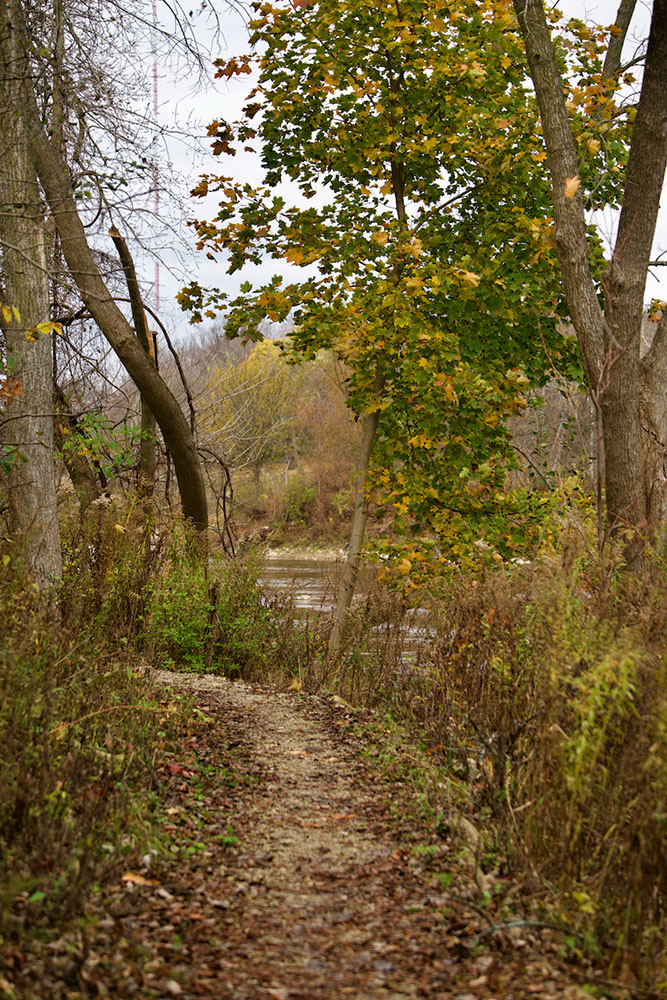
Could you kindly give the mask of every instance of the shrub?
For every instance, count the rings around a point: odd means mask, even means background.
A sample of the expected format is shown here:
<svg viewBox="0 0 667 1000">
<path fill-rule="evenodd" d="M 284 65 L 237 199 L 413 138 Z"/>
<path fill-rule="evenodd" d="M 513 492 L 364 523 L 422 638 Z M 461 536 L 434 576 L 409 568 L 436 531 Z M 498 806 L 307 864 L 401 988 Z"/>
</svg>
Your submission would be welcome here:
<svg viewBox="0 0 667 1000">
<path fill-rule="evenodd" d="M 61 621 L 53 599 L 31 588 L 10 556 L 0 572 L 0 910 L 0 934 L 11 935 L 37 922 L 59 922 L 80 906 L 82 894 L 133 837 L 126 820 L 137 811 L 133 790 L 149 774 L 155 743 L 155 716 L 158 709 L 149 689 L 110 648 L 95 643 L 84 622 Z"/>
<path fill-rule="evenodd" d="M 284 517 L 289 524 L 302 525 L 307 523 L 315 500 L 316 492 L 313 487 L 307 486 L 303 476 L 298 473 L 290 478 L 285 490 L 284 501 Z"/>
<path fill-rule="evenodd" d="M 271 674 L 272 670 L 289 671 L 297 669 L 304 656 L 305 642 L 303 631 L 297 622 L 289 598 L 267 595 L 259 582 L 260 563 L 251 554 L 245 558 L 229 559 L 220 554 L 213 554 L 204 562 L 200 554 L 188 544 L 186 535 L 178 531 L 173 534 L 164 564 L 149 586 L 144 623 L 138 642 L 155 665 L 198 672 L 210 671 L 233 677 L 260 678 Z"/>
<path fill-rule="evenodd" d="M 589 559 L 581 558 L 564 567 L 549 563 L 503 569 L 453 589 L 439 611 L 447 628 L 437 644 L 425 687 L 429 709 L 423 719 L 434 743 L 447 747 L 468 769 L 477 807 L 490 806 L 507 842 L 506 864 L 527 867 L 562 894 L 551 901 L 565 922 L 607 950 L 611 972 L 619 973 L 628 955 L 643 956 L 634 963 L 650 986 L 657 969 L 666 966 L 667 842 L 667 663 L 664 656 L 665 605 L 663 588 L 612 571 L 609 587 L 596 585 L 601 574 Z"/>
</svg>

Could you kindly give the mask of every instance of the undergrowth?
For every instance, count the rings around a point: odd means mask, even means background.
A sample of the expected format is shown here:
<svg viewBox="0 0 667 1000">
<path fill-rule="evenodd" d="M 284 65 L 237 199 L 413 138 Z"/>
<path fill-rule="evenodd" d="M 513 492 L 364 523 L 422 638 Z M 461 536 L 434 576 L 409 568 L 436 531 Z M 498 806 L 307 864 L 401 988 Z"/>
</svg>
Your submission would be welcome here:
<svg viewBox="0 0 667 1000">
<path fill-rule="evenodd" d="M 494 868 L 523 881 L 530 906 L 561 927 L 573 950 L 597 955 L 609 974 L 650 989 L 667 982 L 667 666 L 665 655 L 665 558 L 656 553 L 651 572 L 637 578 L 622 570 L 620 558 L 592 556 L 586 546 L 568 538 L 561 555 L 522 565 L 505 565 L 440 584 L 432 601 L 435 631 L 430 647 L 415 663 L 403 662 L 400 651 L 406 620 L 401 597 L 384 596 L 371 617 L 364 609 L 352 616 L 343 666 L 312 671 L 312 677 L 355 703 L 380 708 L 411 731 L 444 775 L 454 777 L 459 796 L 455 805 L 485 829 Z"/>
<path fill-rule="evenodd" d="M 214 556 L 206 558 L 197 539 L 177 519 L 158 521 L 142 504 L 117 505 L 101 501 L 83 518 L 74 510 L 62 523 L 64 570 L 62 581 L 51 592 L 36 589 L 22 572 L 21 554 L 5 541 L 0 562 L 0 939 L 21 938 L 40 929 L 45 933 L 77 915 L 89 891 L 139 849 L 148 850 L 160 828 L 155 766 L 171 730 L 185 710 L 178 698 L 165 701 L 147 678 L 146 665 L 199 671 L 210 670 L 232 676 L 267 676 L 279 662 L 296 671 L 304 642 L 288 602 L 265 595 L 258 582 L 258 564 L 250 560 L 230 562 Z"/>
<path fill-rule="evenodd" d="M 351 615 L 345 657 L 333 668 L 324 664 L 325 628 L 317 635 L 298 622 L 290 599 L 268 595 L 259 583 L 259 562 L 203 555 L 198 542 L 178 521 L 155 522 L 142 506 L 95 505 L 85 520 L 73 513 L 63 524 L 64 572 L 62 583 L 52 594 L 37 591 L 21 576 L 20 557 L 5 545 L 0 576 L 0 936 L 22 935 L 28 927 L 52 927 L 76 911 L 85 892 L 156 827 L 153 763 L 169 726 L 166 709 L 136 667 L 147 664 L 259 680 L 297 676 L 306 688 L 326 687 L 356 704 L 374 707 L 414 736 L 430 763 L 425 798 L 448 795 L 458 814 L 468 813 L 485 832 L 486 867 L 523 883 L 528 904 L 578 948 L 605 958 L 607 974 L 649 989 L 667 981 L 667 664 L 665 658 L 664 556 L 655 555 L 652 574 L 632 576 L 608 555 L 602 561 L 574 541 L 562 546 L 563 554 L 522 565 L 503 565 L 440 584 L 431 601 L 433 632 L 425 649 L 409 662 L 401 656 L 409 613 L 403 597 L 375 588 Z M 435 824 L 445 802 L 423 805 Z"/>
<path fill-rule="evenodd" d="M 142 680 L 116 649 L 100 642 L 92 631 L 61 618 L 54 599 L 29 588 L 10 564 L 0 576 L 0 873 L 0 938 L 21 936 L 35 927 L 55 927 L 78 911 L 86 892 L 128 851 L 149 840 L 152 821 L 138 796 L 151 785 L 152 763 L 165 710 L 146 681 Z"/>
</svg>

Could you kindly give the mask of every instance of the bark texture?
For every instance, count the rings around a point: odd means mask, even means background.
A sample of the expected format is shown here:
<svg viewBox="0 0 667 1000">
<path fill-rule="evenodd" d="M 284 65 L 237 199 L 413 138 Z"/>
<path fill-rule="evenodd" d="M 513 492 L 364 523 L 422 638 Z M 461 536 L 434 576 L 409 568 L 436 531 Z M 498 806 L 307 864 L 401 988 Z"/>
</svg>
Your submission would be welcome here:
<svg viewBox="0 0 667 1000">
<path fill-rule="evenodd" d="M 365 414 L 361 445 L 356 464 L 354 486 L 354 504 L 353 519 L 346 561 L 338 590 L 333 623 L 329 638 L 327 656 L 328 660 L 334 660 L 340 655 L 344 629 L 355 589 L 359 571 L 363 543 L 368 517 L 368 501 L 366 493 L 370 459 L 379 423 L 379 411 Z M 377 374 L 374 388 L 376 396 L 381 391 L 385 381 L 383 375 Z"/>
<path fill-rule="evenodd" d="M 640 529 L 661 524 L 667 515 L 667 495 L 664 474 L 666 444 L 664 368 L 667 360 L 665 336 L 656 336 L 648 355 L 640 357 L 646 278 L 667 162 L 667 0 L 655 0 L 641 94 L 633 130 L 618 234 L 610 266 L 604 276 L 605 308 L 601 309 L 589 264 L 583 199 L 580 191 L 567 198 L 566 180 L 578 177 L 578 157 L 565 106 L 563 86 L 542 0 L 514 0 L 538 102 L 552 182 L 555 220 L 555 247 L 561 268 L 564 291 L 581 350 L 587 380 L 601 408 L 605 458 L 605 487 L 608 526 L 612 532 L 626 526 Z M 618 13 L 623 38 L 627 31 L 632 4 L 622 3 Z M 609 75 L 617 72 L 621 54 L 616 43 L 606 70 Z"/>
<path fill-rule="evenodd" d="M 84 229 L 76 208 L 66 167 L 58 151 L 50 141 L 41 125 L 34 100 L 28 100 L 26 114 L 30 123 L 36 167 L 60 240 L 66 262 L 84 303 L 155 416 L 174 463 L 184 516 L 202 531 L 208 524 L 208 511 L 204 480 L 194 438 L 178 403 L 135 336 L 132 328 L 114 301 L 102 278 L 87 242 Z"/>
<path fill-rule="evenodd" d="M 117 229 L 113 226 L 109 232 L 118 252 L 125 276 L 130 300 L 135 333 L 143 349 L 155 367 L 155 351 L 152 337 L 149 330 L 140 289 L 133 260 L 126 242 Z M 156 452 L 155 435 L 157 423 L 148 403 L 142 393 L 141 398 L 141 427 L 142 435 L 139 453 L 139 491 L 146 496 L 151 495 L 154 490 L 156 466 Z"/>
<path fill-rule="evenodd" d="M 45 333 L 25 334 L 38 324 L 49 320 L 49 293 L 44 220 L 39 189 L 30 153 L 29 139 L 21 112 L 21 91 L 17 81 L 22 61 L 8 5 L 4 1 L 0 3 L 0 167 L 0 241 L 2 245 L 3 302 L 18 309 L 21 318 L 5 325 L 7 356 L 16 364 L 13 372 L 17 393 L 6 406 L 3 415 L 3 441 L 17 456 L 7 482 L 8 510 L 11 533 L 23 546 L 27 570 L 41 585 L 60 577 L 62 569 L 54 470 L 51 337 Z"/>
</svg>

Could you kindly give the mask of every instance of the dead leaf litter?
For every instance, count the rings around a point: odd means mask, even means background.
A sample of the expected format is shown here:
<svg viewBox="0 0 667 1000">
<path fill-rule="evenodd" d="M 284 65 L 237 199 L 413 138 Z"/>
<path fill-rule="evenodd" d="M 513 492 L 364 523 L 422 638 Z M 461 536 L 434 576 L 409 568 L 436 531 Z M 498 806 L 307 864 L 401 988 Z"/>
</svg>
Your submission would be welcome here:
<svg viewBox="0 0 667 1000">
<path fill-rule="evenodd" d="M 494 998 L 579 998 L 581 991 L 556 963 L 500 933 L 494 935 L 479 908 L 434 887 L 434 880 L 418 865 L 392 808 L 392 786 L 361 761 L 343 709 L 322 699 L 259 688 L 215 677 L 157 671 L 156 680 L 193 696 L 205 720 L 185 735 L 182 753 L 166 754 L 158 767 L 169 845 L 166 857 L 144 857 L 86 905 L 90 930 L 73 932 L 23 963 L 15 956 L 10 983 L 0 979 L 0 997 L 36 997 L 47 1000 L 93 997 L 201 1000 L 331 1000 L 348 997 L 352 1000 L 490 1000 Z"/>
</svg>

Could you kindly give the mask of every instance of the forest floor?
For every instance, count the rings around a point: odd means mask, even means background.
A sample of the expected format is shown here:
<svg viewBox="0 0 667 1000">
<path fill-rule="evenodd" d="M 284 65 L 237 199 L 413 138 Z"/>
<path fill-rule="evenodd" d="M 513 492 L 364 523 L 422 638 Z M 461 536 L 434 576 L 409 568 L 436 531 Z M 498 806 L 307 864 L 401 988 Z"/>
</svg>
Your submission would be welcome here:
<svg viewBox="0 0 667 1000">
<path fill-rule="evenodd" d="M 368 1000 L 523 998 L 586 998 L 576 971 L 559 960 L 560 937 L 503 914 L 476 893 L 474 873 L 457 837 L 444 835 L 440 844 L 424 850 L 400 788 L 388 781 L 371 757 L 360 752 L 366 740 L 350 711 L 327 700 L 231 682 L 216 677 L 158 672 L 157 679 L 179 691 L 188 690 L 199 710 L 181 736 L 156 764 L 169 844 L 151 865 L 148 858 L 100 889 L 86 906 L 89 927 L 44 946 L 42 958 L 33 955 L 14 985 L 22 994 L 44 998 L 117 997 L 243 1000 L 307 1000 L 345 998 Z"/>
</svg>

